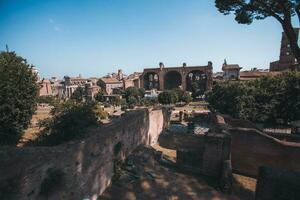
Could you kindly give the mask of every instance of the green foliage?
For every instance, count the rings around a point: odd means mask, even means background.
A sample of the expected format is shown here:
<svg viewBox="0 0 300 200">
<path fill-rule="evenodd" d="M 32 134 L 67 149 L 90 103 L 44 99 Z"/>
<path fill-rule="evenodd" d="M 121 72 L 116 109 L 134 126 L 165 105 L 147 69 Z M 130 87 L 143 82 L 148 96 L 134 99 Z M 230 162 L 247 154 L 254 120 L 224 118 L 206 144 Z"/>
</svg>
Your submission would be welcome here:
<svg viewBox="0 0 300 200">
<path fill-rule="evenodd" d="M 139 104 L 138 103 L 138 101 L 134 96 L 130 96 L 127 101 L 127 103 L 129 107 L 129 108 L 133 109 L 135 105 Z"/>
<path fill-rule="evenodd" d="M 125 92 L 124 96 L 126 100 L 127 104 L 130 107 L 128 108 L 132 108 L 138 104 L 140 104 L 142 99 L 143 98 L 145 94 L 145 90 L 142 88 L 130 87 L 126 89 Z"/>
<path fill-rule="evenodd" d="M 157 104 L 158 104 L 158 98 L 150 98 L 144 97 L 141 101 L 141 105 L 146 106 L 146 107 L 153 106 Z"/>
<path fill-rule="evenodd" d="M 0 144 L 15 144 L 19 139 L 21 135 L 23 130 L 26 129 L 36 108 L 36 101 L 39 87 L 37 83 L 37 79 L 36 75 L 32 72 L 31 68 L 22 57 L 17 56 L 15 52 L 1 52 L 0 55 Z"/>
<path fill-rule="evenodd" d="M 98 90 L 100 91 L 94 96 L 96 97 L 94 97 L 96 101 L 101 102 L 105 102 L 104 93 L 102 90 Z"/>
<path fill-rule="evenodd" d="M 212 91 L 208 93 L 207 100 L 212 108 L 215 110 L 220 111 L 218 112 L 229 114 L 235 117 L 239 117 L 237 115 L 239 111 L 238 108 L 238 97 L 245 95 L 245 88 L 243 83 L 235 82 L 226 82 L 222 84 L 217 84 L 213 87 Z"/>
<path fill-rule="evenodd" d="M 94 110 L 93 110 L 95 114 L 98 119 L 98 121 L 104 119 L 106 119 L 108 117 L 108 113 L 104 110 L 104 106 L 102 104 L 98 103 L 96 103 L 94 107 Z"/>
<path fill-rule="evenodd" d="M 145 94 L 145 90 L 140 88 L 141 89 L 134 87 L 130 87 L 125 90 L 125 95 L 124 95 L 126 100 L 128 101 L 129 98 L 132 97 L 136 98 L 138 101 L 142 98 L 143 98 Z"/>
<path fill-rule="evenodd" d="M 235 117 L 268 124 L 279 124 L 286 125 L 292 121 L 299 120 L 300 114 L 300 73 L 285 73 L 276 77 L 266 77 L 245 83 L 235 82 L 228 82 L 221 84 L 217 84 L 209 94 L 208 92 L 208 102 L 213 109 L 222 113 L 231 115 Z"/>
<path fill-rule="evenodd" d="M 71 97 L 71 99 L 76 101 L 77 102 L 83 102 L 85 98 L 86 94 L 86 93 L 85 89 L 81 87 L 77 87 L 75 91 L 73 93 Z"/>
<path fill-rule="evenodd" d="M 34 142 L 38 145 L 44 145 L 48 146 L 57 145 L 65 142 L 70 140 L 77 139 L 83 137 L 86 133 L 86 128 L 97 124 L 99 118 L 103 117 L 102 113 L 99 116 L 99 111 L 96 107 L 96 113 L 95 110 L 95 103 L 77 103 L 71 100 L 60 104 L 51 111 L 52 117 L 41 122 L 39 126 L 44 127 L 40 137 Z"/>
<path fill-rule="evenodd" d="M 193 99 L 189 93 L 188 92 L 184 92 L 184 93 L 181 98 L 181 101 L 186 103 L 190 103 Z"/>
<path fill-rule="evenodd" d="M 175 92 L 170 90 L 166 90 L 159 94 L 158 99 L 159 103 L 166 105 L 169 104 L 174 104 L 178 101 L 177 96 Z"/>
<path fill-rule="evenodd" d="M 176 95 L 176 102 L 183 102 L 188 103 L 192 101 L 192 99 L 191 95 L 187 92 L 183 91 L 182 89 L 176 88 L 177 89 L 173 89 L 172 92 L 174 92 Z"/>
<path fill-rule="evenodd" d="M 44 196 L 49 196 L 54 193 L 56 189 L 58 189 L 62 186 L 65 173 L 64 175 L 64 172 L 62 170 L 53 168 L 49 168 L 47 171 L 47 175 L 43 181 L 42 181 L 40 189 L 40 194 Z"/>
<path fill-rule="evenodd" d="M 37 103 L 41 103 L 48 104 L 52 106 L 56 105 L 60 102 L 59 101 L 56 97 L 52 96 L 41 96 L 37 98 Z"/>
</svg>

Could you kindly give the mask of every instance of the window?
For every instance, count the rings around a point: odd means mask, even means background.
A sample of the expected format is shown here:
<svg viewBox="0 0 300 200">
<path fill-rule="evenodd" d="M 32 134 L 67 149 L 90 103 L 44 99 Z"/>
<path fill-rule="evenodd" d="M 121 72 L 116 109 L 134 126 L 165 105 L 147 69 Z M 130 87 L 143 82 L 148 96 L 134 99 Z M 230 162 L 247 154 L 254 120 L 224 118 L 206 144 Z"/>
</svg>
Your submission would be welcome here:
<svg viewBox="0 0 300 200">
<path fill-rule="evenodd" d="M 286 55 L 290 55 L 290 52 L 286 52 Z"/>
</svg>

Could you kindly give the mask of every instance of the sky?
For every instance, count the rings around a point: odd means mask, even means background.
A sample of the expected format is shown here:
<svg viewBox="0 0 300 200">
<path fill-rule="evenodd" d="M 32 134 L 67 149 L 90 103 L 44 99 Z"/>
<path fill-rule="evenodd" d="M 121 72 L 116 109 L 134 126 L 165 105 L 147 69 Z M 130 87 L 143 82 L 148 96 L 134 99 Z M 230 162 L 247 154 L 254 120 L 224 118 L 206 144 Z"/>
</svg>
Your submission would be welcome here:
<svg viewBox="0 0 300 200">
<path fill-rule="evenodd" d="M 207 65 L 208 61 L 213 61 L 214 72 L 221 71 L 221 67 L 225 57 L 228 64 L 238 64 L 245 70 L 253 68 L 268 68 L 271 61 L 278 60 L 282 28 L 278 22 L 271 18 L 255 22 L 250 25 L 241 25 L 234 21 L 234 15 L 223 16 L 215 7 L 213 0 L 67 0 L 0 0 L 0 50 L 5 50 L 6 43 L 10 50 L 27 59 L 28 63 L 36 66 L 42 77 L 49 78 L 53 76 L 61 78 L 65 75 L 76 76 L 80 74 L 85 77 L 99 77 L 122 69 L 127 74 L 137 71 L 141 72 L 144 68 L 157 67 L 159 62 L 163 62 L 166 67 L 179 66 L 185 61 L 188 66 L 201 65 Z"/>
</svg>

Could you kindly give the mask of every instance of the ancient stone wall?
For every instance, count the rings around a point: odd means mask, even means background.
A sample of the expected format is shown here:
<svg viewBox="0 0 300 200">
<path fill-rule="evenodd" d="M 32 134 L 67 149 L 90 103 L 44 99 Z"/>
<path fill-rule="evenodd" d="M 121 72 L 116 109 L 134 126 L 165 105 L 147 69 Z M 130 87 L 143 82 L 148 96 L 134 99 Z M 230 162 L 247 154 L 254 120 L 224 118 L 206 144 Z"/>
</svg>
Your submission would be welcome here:
<svg viewBox="0 0 300 200">
<path fill-rule="evenodd" d="M 146 109 L 124 114 L 126 115 L 112 124 L 99 128 L 90 130 L 91 136 L 80 141 L 75 141 L 62 145 L 54 147 L 28 147 L 20 149 L 10 149 L 0 150 L 0 197 L 6 197 L 3 199 L 20 199 L 24 200 L 29 199 L 69 199 L 80 200 L 84 198 L 88 198 L 95 200 L 106 188 L 109 185 L 114 174 L 114 163 L 117 157 L 125 158 L 128 155 L 139 145 L 156 143 L 158 136 L 162 131 L 168 121 L 162 110 L 157 110 L 149 111 Z M 60 177 L 56 177 L 61 183 L 47 196 L 41 194 L 41 184 L 46 180 L 48 169 L 54 169 L 61 172 Z"/>
<path fill-rule="evenodd" d="M 228 116 L 223 116 L 224 118 L 226 120 L 220 120 L 222 116 L 218 115 L 219 120 L 217 120 L 215 120 L 217 126 L 220 126 L 223 130 L 228 132 L 231 136 L 231 155 L 232 167 L 235 172 L 249 176 L 256 177 L 258 176 L 258 171 L 259 167 L 263 166 L 279 168 L 290 170 L 300 170 L 300 145 L 295 138 L 291 138 L 287 141 L 278 139 L 262 132 L 256 128 L 254 124 L 248 121 L 244 120 L 233 119 Z"/>
<path fill-rule="evenodd" d="M 232 138 L 231 157 L 233 170 L 242 174 L 250 176 L 257 177 L 259 167 L 264 166 L 275 167 L 292 170 L 300 170 L 300 143 L 293 143 L 281 141 L 277 139 L 267 135 L 255 129 L 239 129 L 237 128 L 229 130 Z"/>
</svg>

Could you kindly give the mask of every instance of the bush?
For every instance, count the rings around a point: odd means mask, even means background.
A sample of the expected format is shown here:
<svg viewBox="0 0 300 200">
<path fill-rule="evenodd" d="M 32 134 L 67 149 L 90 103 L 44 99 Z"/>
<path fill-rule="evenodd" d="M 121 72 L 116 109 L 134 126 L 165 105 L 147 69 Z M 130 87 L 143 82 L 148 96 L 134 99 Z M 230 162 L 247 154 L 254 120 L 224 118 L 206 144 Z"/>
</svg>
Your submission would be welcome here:
<svg viewBox="0 0 300 200">
<path fill-rule="evenodd" d="M 174 91 L 166 90 L 159 94 L 158 99 L 159 103 L 167 105 L 165 104 L 174 104 L 178 101 L 176 93 Z"/>
<path fill-rule="evenodd" d="M 158 98 L 148 98 L 146 97 L 141 100 L 141 105 L 148 107 L 149 106 L 153 106 L 157 104 L 158 104 Z"/>
<path fill-rule="evenodd" d="M 138 103 L 138 101 L 134 96 L 130 96 L 128 99 L 127 103 L 129 108 L 133 109 Z"/>
<path fill-rule="evenodd" d="M 39 87 L 37 83 L 37 78 L 35 74 L 31 71 L 31 66 L 27 64 L 25 59 L 16 55 L 16 53 L 12 52 L 1 52 L 0 55 L 0 144 L 16 144 L 20 138 L 23 130 L 27 128 L 34 113 L 36 108 L 36 103 L 38 92 Z"/>
<path fill-rule="evenodd" d="M 189 94 L 191 93 L 185 92 L 184 93 L 181 98 L 181 101 L 186 103 L 190 103 L 193 99 L 191 95 Z"/>
<path fill-rule="evenodd" d="M 96 101 L 101 102 L 105 102 L 104 93 L 101 89 L 95 96 L 96 97 L 94 97 Z"/>
<path fill-rule="evenodd" d="M 94 112 L 96 116 L 98 119 L 98 121 L 104 119 L 106 119 L 108 117 L 108 113 L 105 111 L 103 107 L 104 107 L 102 104 L 98 103 L 96 103 L 94 107 Z"/>
<path fill-rule="evenodd" d="M 37 98 L 37 103 L 38 103 L 42 104 L 40 103 L 48 104 L 52 106 L 54 106 L 58 104 L 59 102 L 60 101 L 53 96 L 41 96 Z"/>
<path fill-rule="evenodd" d="M 65 142 L 71 140 L 81 138 L 86 134 L 86 129 L 91 126 L 98 124 L 98 120 L 99 116 L 96 115 L 100 113 L 95 113 L 95 104 L 91 103 L 75 103 L 72 101 L 68 101 L 61 104 L 57 107 L 52 110 L 51 113 L 53 117 L 45 120 L 40 123 L 40 126 L 44 127 L 41 136 L 34 142 L 38 145 L 44 145 L 48 146 L 57 145 Z"/>
<path fill-rule="evenodd" d="M 77 102 L 83 102 L 83 100 L 84 100 L 86 96 L 86 92 L 84 88 L 80 87 L 77 87 L 75 91 L 73 93 L 71 97 L 71 99 L 76 101 Z"/>
</svg>

